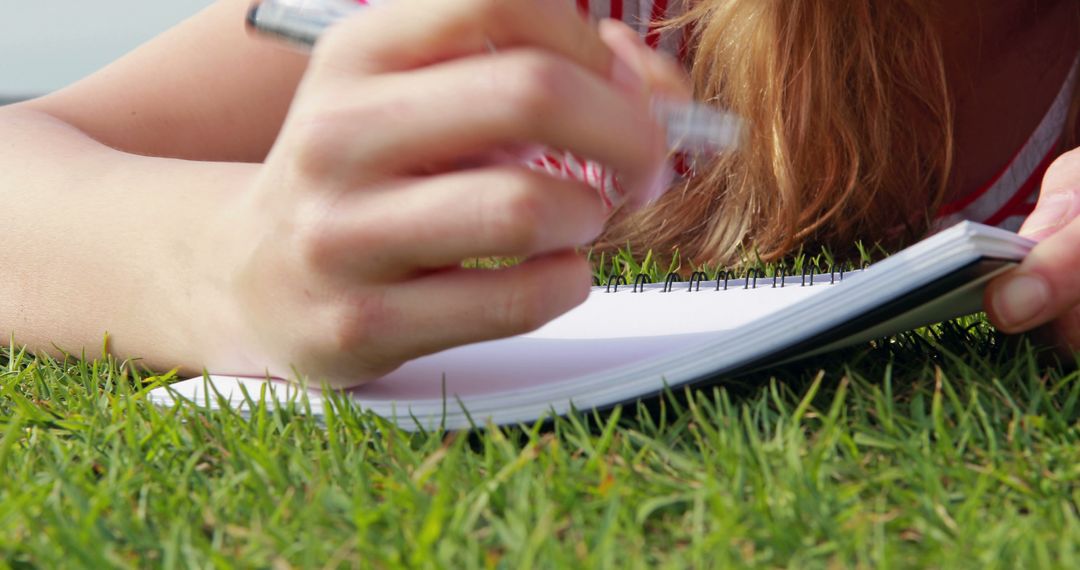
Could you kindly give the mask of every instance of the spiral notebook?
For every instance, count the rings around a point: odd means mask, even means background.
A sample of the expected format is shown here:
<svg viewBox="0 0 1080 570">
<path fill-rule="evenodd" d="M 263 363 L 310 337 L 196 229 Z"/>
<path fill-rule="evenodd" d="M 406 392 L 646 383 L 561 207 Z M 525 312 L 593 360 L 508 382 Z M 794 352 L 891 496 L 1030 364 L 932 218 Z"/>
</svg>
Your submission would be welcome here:
<svg viewBox="0 0 1080 570">
<path fill-rule="evenodd" d="M 391 419 L 408 429 L 520 423 L 577 410 L 604 409 L 661 395 L 665 390 L 709 384 L 737 374 L 768 367 L 982 310 L 982 289 L 987 280 L 1022 259 L 1033 243 L 1010 232 L 965 221 L 862 270 L 769 277 L 720 275 L 711 279 L 699 274 L 684 282 L 611 284 L 594 287 L 585 303 L 530 334 L 459 347 L 412 361 L 386 377 L 343 393 L 358 406 Z M 209 375 L 151 390 L 150 401 L 167 406 L 183 399 L 208 407 L 231 406 L 242 411 L 263 397 L 271 405 L 300 397 L 301 387 L 280 380 Z M 321 415 L 326 404 L 321 388 L 309 387 L 306 394 L 311 413 Z"/>
</svg>

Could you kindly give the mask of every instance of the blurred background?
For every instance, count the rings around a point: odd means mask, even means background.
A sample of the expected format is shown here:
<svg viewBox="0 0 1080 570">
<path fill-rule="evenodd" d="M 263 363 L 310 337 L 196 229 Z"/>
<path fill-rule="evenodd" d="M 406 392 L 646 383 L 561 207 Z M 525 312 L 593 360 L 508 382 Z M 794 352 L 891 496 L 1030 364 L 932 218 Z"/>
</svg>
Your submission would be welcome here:
<svg viewBox="0 0 1080 570">
<path fill-rule="evenodd" d="M 0 12 L 0 104 L 50 92 L 91 73 L 161 32 L 211 4 L 213 0 L 4 0 Z"/>
</svg>

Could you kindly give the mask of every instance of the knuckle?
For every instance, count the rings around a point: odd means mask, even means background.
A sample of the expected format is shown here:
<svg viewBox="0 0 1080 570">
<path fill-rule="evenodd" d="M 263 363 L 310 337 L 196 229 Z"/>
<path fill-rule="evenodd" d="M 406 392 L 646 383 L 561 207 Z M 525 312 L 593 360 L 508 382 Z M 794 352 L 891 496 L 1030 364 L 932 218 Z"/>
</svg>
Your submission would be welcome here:
<svg viewBox="0 0 1080 570">
<path fill-rule="evenodd" d="M 548 310 L 555 314 L 559 314 L 585 301 L 591 291 L 592 283 L 592 269 L 587 259 L 582 255 L 575 253 L 559 254 L 557 259 L 550 260 L 551 266 L 549 280 L 560 283 L 559 296 L 551 302 Z"/>
<path fill-rule="evenodd" d="M 564 283 L 570 296 L 569 299 L 573 306 L 584 302 L 590 293 L 592 281 L 592 270 L 587 260 L 583 257 L 579 255 L 575 255 L 571 259 L 566 269 L 566 276 L 560 280 L 560 283 Z"/>
<path fill-rule="evenodd" d="M 300 210 L 302 213 L 296 216 L 293 229 L 293 241 L 296 253 L 303 266 L 316 269 L 332 268 L 336 257 L 337 241 L 334 233 L 330 228 L 330 224 L 326 222 L 326 216 L 312 208 Z"/>
<path fill-rule="evenodd" d="M 291 136 L 293 142 L 291 154 L 293 167 L 298 174 L 306 178 L 325 178 L 335 171 L 340 161 L 340 145 L 336 143 L 341 137 L 341 123 L 328 113 L 320 113 L 297 117 L 293 125 Z"/>
<path fill-rule="evenodd" d="M 535 285 L 531 279 L 520 279 L 509 288 L 501 305 L 496 305 L 499 312 L 498 318 L 507 334 L 518 334 L 527 332 L 537 329 L 549 320 L 549 310 L 546 298 L 542 293 L 542 288 Z"/>
<path fill-rule="evenodd" d="M 340 272 L 343 264 L 357 248 L 378 248 L 383 242 L 383 225 L 369 222 L 367 212 L 355 212 L 345 221 L 333 212 L 341 207 L 331 198 L 316 201 L 297 209 L 292 222 L 293 241 L 296 254 L 303 267 L 324 274 Z"/>
<path fill-rule="evenodd" d="M 590 291 L 590 268 L 584 257 L 576 254 L 565 254 L 545 259 L 527 267 L 522 265 L 519 272 L 505 289 L 506 294 L 500 302 L 491 304 L 491 309 L 498 312 L 493 319 L 502 325 L 506 334 L 519 334 L 538 329 L 556 316 L 584 301 Z M 552 281 L 560 284 L 556 290 L 547 285 Z"/>
<path fill-rule="evenodd" d="M 501 93 L 497 94 L 505 101 L 516 120 L 522 120 L 533 126 L 542 125 L 548 115 L 559 110 L 571 88 L 573 77 L 568 65 L 552 56 L 536 53 L 524 53 L 507 64 L 508 70 L 502 74 Z"/>
<path fill-rule="evenodd" d="M 394 325 L 394 317 L 383 292 L 376 290 L 366 289 L 361 291 L 346 294 L 340 302 L 333 319 L 330 332 L 331 348 L 341 353 L 355 353 L 362 350 L 369 352 L 378 341 L 386 336 L 390 327 Z"/>
<path fill-rule="evenodd" d="M 333 266 L 333 241 L 326 230 L 316 227 L 318 224 L 304 224 L 295 230 L 294 242 L 297 256 L 302 266 L 306 268 L 319 270 Z"/>
<path fill-rule="evenodd" d="M 338 82 L 327 82 L 298 96 L 297 102 L 290 110 L 280 137 L 283 152 L 277 153 L 283 161 L 290 162 L 298 173 L 319 178 L 352 179 L 370 179 L 370 170 L 378 170 L 389 153 L 383 151 L 400 139 L 394 137 L 402 128 L 402 117 L 415 116 L 419 103 L 414 98 L 402 97 L 400 88 L 392 81 L 382 81 L 371 79 L 360 83 Z M 363 97 L 353 96 L 361 87 L 363 92 Z"/>
</svg>

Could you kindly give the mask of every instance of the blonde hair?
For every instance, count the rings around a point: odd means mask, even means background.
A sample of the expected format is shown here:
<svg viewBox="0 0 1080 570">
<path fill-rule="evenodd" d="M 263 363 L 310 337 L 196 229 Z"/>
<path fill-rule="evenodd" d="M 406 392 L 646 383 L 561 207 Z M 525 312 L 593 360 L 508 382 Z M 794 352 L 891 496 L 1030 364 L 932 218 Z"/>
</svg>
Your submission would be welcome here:
<svg viewBox="0 0 1080 570">
<path fill-rule="evenodd" d="M 690 70 L 696 96 L 743 116 L 750 126 L 740 150 L 697 164 L 691 177 L 652 207 L 619 220 L 601 240 L 600 247 L 647 246 L 663 254 L 677 248 L 696 262 L 730 262 L 744 248 L 754 248 L 763 259 L 778 258 L 807 241 L 846 252 L 859 239 L 898 245 L 922 234 L 944 199 L 953 151 L 952 115 L 941 47 L 929 0 L 701 0 L 667 27 L 690 34 Z"/>
</svg>

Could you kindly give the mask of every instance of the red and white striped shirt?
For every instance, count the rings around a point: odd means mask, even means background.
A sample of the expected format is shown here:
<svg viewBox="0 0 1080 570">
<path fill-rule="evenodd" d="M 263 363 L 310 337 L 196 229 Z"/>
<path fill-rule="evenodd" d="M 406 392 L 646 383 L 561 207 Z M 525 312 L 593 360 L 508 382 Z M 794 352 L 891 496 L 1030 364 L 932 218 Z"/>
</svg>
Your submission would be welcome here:
<svg viewBox="0 0 1080 570">
<path fill-rule="evenodd" d="M 581 10 L 597 18 L 610 18 L 622 21 L 638 31 L 650 46 L 678 56 L 685 56 L 688 38 L 686 34 L 670 31 L 659 32 L 655 30 L 653 24 L 682 13 L 685 5 L 691 0 L 571 0 L 576 2 Z"/>
<path fill-rule="evenodd" d="M 942 229 L 963 220 L 972 220 L 1014 231 L 1018 229 L 1033 210 L 1038 198 L 1042 179 L 1048 167 L 1059 154 L 1061 141 L 1064 136 L 1073 95 L 1080 61 L 1078 57 L 1046 114 L 1032 134 L 1011 159 L 987 184 L 977 190 L 943 206 L 937 215 L 936 228 Z"/>
</svg>

